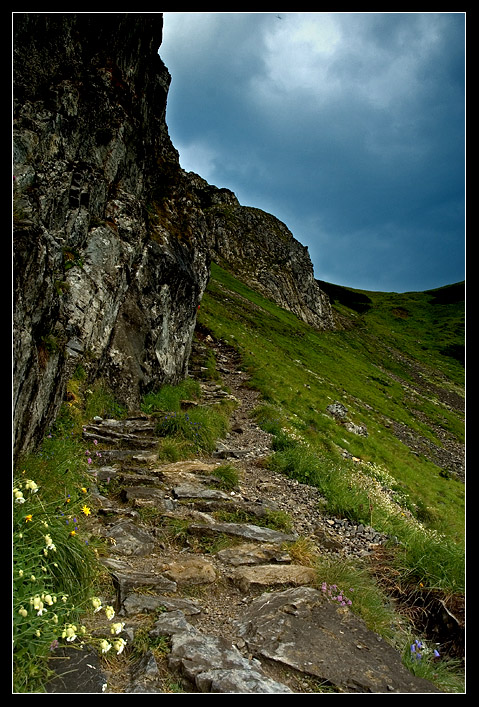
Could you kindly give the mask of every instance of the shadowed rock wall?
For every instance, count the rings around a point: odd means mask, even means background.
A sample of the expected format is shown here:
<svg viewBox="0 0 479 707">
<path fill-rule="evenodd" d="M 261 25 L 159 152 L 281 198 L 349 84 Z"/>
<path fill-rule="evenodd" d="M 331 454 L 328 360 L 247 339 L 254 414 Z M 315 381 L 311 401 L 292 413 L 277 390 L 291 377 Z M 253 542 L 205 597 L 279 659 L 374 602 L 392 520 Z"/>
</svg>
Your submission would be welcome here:
<svg viewBox="0 0 479 707">
<path fill-rule="evenodd" d="M 185 376 L 198 303 L 208 280 L 209 266 L 203 214 L 196 208 L 184 209 L 186 183 L 164 121 L 170 76 L 158 54 L 162 33 L 162 15 L 92 14 L 67 15 L 23 14 L 14 16 L 14 352 L 13 398 L 15 454 L 38 442 L 57 413 L 64 394 L 66 380 L 80 362 L 93 380 L 101 377 L 129 409 L 137 405 L 143 390 L 163 382 L 174 382 Z"/>
</svg>

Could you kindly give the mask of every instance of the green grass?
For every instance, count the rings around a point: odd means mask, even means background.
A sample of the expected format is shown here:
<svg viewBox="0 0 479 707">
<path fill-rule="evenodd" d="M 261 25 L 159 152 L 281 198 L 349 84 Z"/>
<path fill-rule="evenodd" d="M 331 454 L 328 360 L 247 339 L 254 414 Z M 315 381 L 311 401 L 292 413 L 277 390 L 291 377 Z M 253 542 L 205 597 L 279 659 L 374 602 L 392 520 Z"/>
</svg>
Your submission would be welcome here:
<svg viewBox="0 0 479 707">
<path fill-rule="evenodd" d="M 199 453 L 207 454 L 213 452 L 216 446 L 216 441 L 225 436 L 228 429 L 228 416 L 220 409 L 215 409 L 205 406 L 199 406 L 186 412 L 172 412 L 162 415 L 158 418 L 155 430 L 158 436 L 170 442 L 174 440 L 183 451 L 184 455 Z"/>
<path fill-rule="evenodd" d="M 455 403 L 464 398 L 464 369 L 457 355 L 462 340 L 464 315 L 460 286 L 444 297 L 441 293 L 362 293 L 339 288 L 342 300 L 334 303 L 346 326 L 333 332 L 317 332 L 213 264 L 211 278 L 199 316 L 200 325 L 239 350 L 253 386 L 262 393 L 263 403 L 256 413 L 259 424 L 274 435 L 275 453 L 270 461 L 272 467 L 304 482 L 317 485 L 326 498 L 329 512 L 370 524 L 403 539 L 409 568 L 400 560 L 410 581 L 424 581 L 456 590 L 462 586 L 465 508 L 464 484 L 450 475 L 442 475 L 440 468 L 422 454 L 417 455 L 395 436 L 392 421 L 441 448 L 443 435 L 464 441 L 464 414 Z M 345 405 L 351 422 L 367 426 L 368 437 L 358 436 L 337 423 L 325 408 L 336 400 Z M 443 565 L 440 559 L 442 542 L 444 549 Z M 362 307 L 356 307 L 354 300 L 362 300 Z"/>
<path fill-rule="evenodd" d="M 149 392 L 143 397 L 141 405 L 142 411 L 148 414 L 163 412 L 179 412 L 181 409 L 181 401 L 191 399 L 195 401 L 200 398 L 200 389 L 199 384 L 196 380 L 190 379 L 186 379 L 177 385 L 165 385 L 161 387 L 156 391 Z"/>
<path fill-rule="evenodd" d="M 219 487 L 224 490 L 233 490 L 238 487 L 239 477 L 238 471 L 232 464 L 224 464 L 215 468 L 211 475 L 218 480 Z"/>
<path fill-rule="evenodd" d="M 85 449 L 75 431 L 75 419 L 64 410 L 57 425 L 37 451 L 24 457 L 14 471 L 13 536 L 13 692 L 42 692 L 48 675 L 47 662 L 55 645 L 71 631 L 80 636 L 83 630 L 81 626 L 82 617 L 92 609 L 90 600 L 104 573 L 91 542 L 87 525 L 90 512 L 88 487 L 90 482 Z"/>
</svg>

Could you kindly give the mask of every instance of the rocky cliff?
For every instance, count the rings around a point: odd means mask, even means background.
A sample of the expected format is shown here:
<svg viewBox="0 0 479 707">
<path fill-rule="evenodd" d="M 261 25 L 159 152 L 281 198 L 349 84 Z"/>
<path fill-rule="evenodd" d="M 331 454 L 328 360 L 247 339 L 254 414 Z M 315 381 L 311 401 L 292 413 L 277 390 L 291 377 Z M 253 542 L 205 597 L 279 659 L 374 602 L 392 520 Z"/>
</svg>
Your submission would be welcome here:
<svg viewBox="0 0 479 707">
<path fill-rule="evenodd" d="M 328 298 L 318 288 L 307 251 L 276 218 L 255 209 L 241 207 L 233 193 L 213 187 L 196 175 L 184 172 L 168 134 L 165 115 L 170 76 L 158 53 L 162 37 L 162 13 L 120 14 L 15 14 L 14 18 L 14 116 L 13 139 L 14 172 L 13 243 L 13 424 L 15 456 L 34 446 L 54 419 L 63 399 L 66 382 L 80 363 L 91 380 L 103 379 L 119 401 L 133 410 L 145 391 L 166 382 L 176 382 L 186 375 L 197 308 L 208 280 L 211 257 L 248 276 L 248 282 L 314 326 L 326 329 L 333 325 Z"/>
<path fill-rule="evenodd" d="M 283 308 L 293 313 L 306 323 L 318 329 L 333 329 L 334 325 L 330 300 L 314 278 L 314 270 L 307 248 L 294 238 L 287 226 L 273 215 L 256 208 L 240 205 L 234 193 L 226 189 L 217 189 L 193 173 L 189 173 L 190 185 L 204 212 L 208 227 L 207 233 L 212 259 L 220 265 L 230 270 L 240 279 Z"/>
</svg>

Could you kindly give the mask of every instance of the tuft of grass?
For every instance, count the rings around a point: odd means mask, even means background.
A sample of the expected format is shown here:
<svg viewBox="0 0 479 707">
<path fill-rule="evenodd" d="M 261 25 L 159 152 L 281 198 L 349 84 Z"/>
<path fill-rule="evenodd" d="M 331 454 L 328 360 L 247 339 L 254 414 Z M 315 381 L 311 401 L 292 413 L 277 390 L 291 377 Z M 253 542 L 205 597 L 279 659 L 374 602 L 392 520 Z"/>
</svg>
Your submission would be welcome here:
<svg viewBox="0 0 479 707">
<path fill-rule="evenodd" d="M 370 630 L 389 640 L 397 636 L 397 620 L 392 603 L 377 585 L 365 566 L 347 558 L 339 558 L 326 555 L 320 555 L 316 562 L 318 588 L 328 593 L 337 601 L 347 603 L 355 614 L 362 618 Z"/>
<path fill-rule="evenodd" d="M 186 412 L 169 412 L 159 417 L 156 426 L 156 432 L 159 437 L 173 439 L 182 445 L 184 450 L 189 450 L 190 454 L 201 453 L 210 453 L 215 450 L 217 440 L 225 436 L 228 429 L 228 416 L 218 407 L 212 408 L 204 406 L 199 406 Z"/>
<path fill-rule="evenodd" d="M 303 537 L 299 537 L 295 542 L 287 544 L 286 548 L 294 564 L 310 567 L 314 567 L 318 560 L 318 551 L 313 541 L 309 538 Z"/>
<path fill-rule="evenodd" d="M 215 478 L 219 480 L 221 488 L 225 490 L 232 490 L 238 487 L 239 476 L 238 471 L 233 465 L 229 464 L 224 464 L 226 465 L 221 465 L 215 468 L 212 474 Z"/>
<path fill-rule="evenodd" d="M 258 516 L 243 510 L 233 510 L 235 511 L 220 510 L 213 513 L 215 518 L 223 522 L 240 523 L 250 523 L 261 527 L 265 527 L 287 533 L 291 532 L 293 525 L 291 517 L 285 511 L 277 511 L 267 510 L 263 516 Z"/>
<path fill-rule="evenodd" d="M 181 401 L 188 399 L 199 400 L 201 392 L 199 384 L 196 380 L 190 379 L 186 379 L 176 385 L 168 384 L 163 386 L 157 391 L 147 393 L 143 398 L 141 405 L 141 410 L 147 414 L 151 414 L 160 412 L 179 412 L 181 409 Z"/>
</svg>

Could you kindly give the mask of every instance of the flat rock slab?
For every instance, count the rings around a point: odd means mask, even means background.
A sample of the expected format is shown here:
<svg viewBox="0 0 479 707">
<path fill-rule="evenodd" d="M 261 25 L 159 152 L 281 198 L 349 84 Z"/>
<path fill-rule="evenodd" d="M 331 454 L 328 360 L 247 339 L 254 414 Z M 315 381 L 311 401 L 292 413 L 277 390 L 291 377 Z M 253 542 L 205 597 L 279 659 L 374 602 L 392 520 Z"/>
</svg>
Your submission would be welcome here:
<svg viewBox="0 0 479 707">
<path fill-rule="evenodd" d="M 189 526 L 188 530 L 194 534 L 211 536 L 224 534 L 225 535 L 244 538 L 244 539 L 258 542 L 271 543 L 293 542 L 298 539 L 296 535 L 284 533 L 272 529 L 244 523 L 226 523 L 217 522 L 210 524 L 206 524 L 194 523 Z"/>
<path fill-rule="evenodd" d="M 49 661 L 49 668 L 56 674 L 46 686 L 46 692 L 51 694 L 66 693 L 103 693 L 107 683 L 107 678 L 102 668 L 97 652 L 93 649 L 88 647 L 79 649 L 78 647 L 66 646 L 61 646 L 54 651 Z"/>
<path fill-rule="evenodd" d="M 220 465 L 216 463 L 209 463 L 199 460 L 183 460 L 181 461 L 175 462 L 162 465 L 157 469 L 163 473 L 170 474 L 186 473 L 193 474 L 211 474 Z"/>
<path fill-rule="evenodd" d="M 253 589 L 280 586 L 301 586 L 311 584 L 317 579 L 317 572 L 311 568 L 298 565 L 286 564 L 282 565 L 274 564 L 269 564 L 243 568 L 235 570 L 231 577 L 232 581 L 244 592 L 250 591 Z"/>
<path fill-rule="evenodd" d="M 199 585 L 212 583 L 216 581 L 217 577 L 217 573 L 212 563 L 201 557 L 195 558 L 187 558 L 170 563 L 168 565 L 164 572 L 164 576 L 180 585 Z"/>
<path fill-rule="evenodd" d="M 165 496 L 165 492 L 164 490 L 148 486 L 131 486 L 123 489 L 122 494 L 122 498 L 126 501 L 138 506 L 153 506 L 159 510 L 168 511 L 174 510 L 176 506 L 175 502 Z"/>
<path fill-rule="evenodd" d="M 321 592 L 310 587 L 300 587 L 277 592 L 263 594 L 251 603 L 238 625 L 238 632 L 254 655 L 269 659 L 334 685 L 344 693 L 440 693 L 432 683 L 414 676 L 403 666 L 400 654 L 375 634 L 367 629 L 363 621 L 356 617 L 348 607 L 342 607 L 328 600 Z"/>
<path fill-rule="evenodd" d="M 116 554 L 127 555 L 146 556 L 153 552 L 155 545 L 155 540 L 149 533 L 142 529 L 133 522 L 128 520 L 118 522 L 106 533 L 106 537 L 109 538 L 112 545 L 112 553 Z"/>
<path fill-rule="evenodd" d="M 269 678 L 254 670 L 236 669 L 229 670 L 210 670 L 199 674 L 196 678 L 195 682 L 198 689 L 203 693 L 232 693 L 279 694 L 294 694 L 288 687 Z"/>
<path fill-rule="evenodd" d="M 241 543 L 243 544 L 222 550 L 216 553 L 215 557 L 224 563 L 234 567 L 278 563 L 282 564 L 291 562 L 291 556 L 276 545 L 272 545 L 262 544 L 258 545 L 253 543 Z"/>
<path fill-rule="evenodd" d="M 170 612 L 178 610 L 182 611 L 184 615 L 191 616 L 201 613 L 201 608 L 192 600 L 186 598 L 174 597 L 163 595 L 155 595 L 132 592 L 127 596 L 123 602 L 123 611 L 124 615 L 131 616 L 137 614 L 142 614 L 155 613 L 159 610 L 164 610 Z"/>
<path fill-rule="evenodd" d="M 133 569 L 127 563 L 111 558 L 107 558 L 101 561 L 109 570 L 113 580 L 117 593 L 118 602 L 121 608 L 126 598 L 135 588 L 142 587 L 150 587 L 159 592 L 175 593 L 177 590 L 177 584 L 163 575 L 161 571 L 155 572 L 144 572 Z"/>
<path fill-rule="evenodd" d="M 184 483 L 178 486 L 174 486 L 173 491 L 174 496 L 181 499 L 196 499 L 219 500 L 231 500 L 231 495 L 220 490 L 208 488 L 207 486 L 199 483 Z"/>
</svg>

